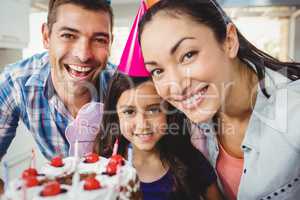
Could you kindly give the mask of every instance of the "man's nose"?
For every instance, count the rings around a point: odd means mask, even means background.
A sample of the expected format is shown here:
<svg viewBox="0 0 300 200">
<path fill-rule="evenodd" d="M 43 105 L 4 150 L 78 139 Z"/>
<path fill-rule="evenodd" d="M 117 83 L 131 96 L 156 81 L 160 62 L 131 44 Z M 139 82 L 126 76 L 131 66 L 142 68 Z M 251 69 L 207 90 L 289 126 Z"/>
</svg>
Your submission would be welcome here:
<svg viewBox="0 0 300 200">
<path fill-rule="evenodd" d="M 74 48 L 75 55 L 80 61 L 84 63 L 85 62 L 89 61 L 89 60 L 94 58 L 93 50 L 92 46 L 88 40 L 84 39 L 77 41 L 77 45 L 75 45 L 75 50 Z"/>
</svg>

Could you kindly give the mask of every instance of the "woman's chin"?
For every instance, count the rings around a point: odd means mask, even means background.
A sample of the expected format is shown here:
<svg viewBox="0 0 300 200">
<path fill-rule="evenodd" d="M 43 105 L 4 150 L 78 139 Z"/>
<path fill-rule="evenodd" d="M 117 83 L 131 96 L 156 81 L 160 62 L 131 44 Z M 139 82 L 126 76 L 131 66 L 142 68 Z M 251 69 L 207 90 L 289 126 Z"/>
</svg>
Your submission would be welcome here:
<svg viewBox="0 0 300 200">
<path fill-rule="evenodd" d="M 193 110 L 185 110 L 184 112 L 188 119 L 192 121 L 194 123 L 204 123 L 210 121 L 212 119 L 216 112 L 215 110 L 207 110 L 199 109 L 195 109 Z"/>
</svg>

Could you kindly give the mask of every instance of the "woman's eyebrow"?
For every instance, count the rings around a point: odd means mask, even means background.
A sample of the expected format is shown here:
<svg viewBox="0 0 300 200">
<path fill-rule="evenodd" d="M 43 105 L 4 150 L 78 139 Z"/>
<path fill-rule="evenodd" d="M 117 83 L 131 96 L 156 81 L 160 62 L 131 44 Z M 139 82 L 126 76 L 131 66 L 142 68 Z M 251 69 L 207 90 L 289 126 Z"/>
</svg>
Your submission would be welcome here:
<svg viewBox="0 0 300 200">
<path fill-rule="evenodd" d="M 196 38 L 193 37 L 185 37 L 181 39 L 176 43 L 175 44 L 171 49 L 170 52 L 171 55 L 175 53 L 180 45 L 181 45 L 183 41 L 187 40 L 192 39 L 192 40 Z"/>
</svg>

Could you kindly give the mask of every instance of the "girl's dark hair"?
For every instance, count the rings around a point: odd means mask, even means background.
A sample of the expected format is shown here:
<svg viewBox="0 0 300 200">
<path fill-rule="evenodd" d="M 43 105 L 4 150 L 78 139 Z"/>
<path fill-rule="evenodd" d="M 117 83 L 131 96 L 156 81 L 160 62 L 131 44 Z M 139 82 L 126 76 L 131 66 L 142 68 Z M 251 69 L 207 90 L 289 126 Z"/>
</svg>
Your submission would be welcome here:
<svg viewBox="0 0 300 200">
<path fill-rule="evenodd" d="M 168 112 L 166 111 L 168 127 L 165 135 L 158 142 L 156 147 L 159 153 L 160 158 L 163 164 L 168 164 L 173 175 L 174 187 L 171 195 L 171 199 L 197 199 L 206 192 L 207 186 L 211 184 L 212 174 L 214 177 L 214 171 L 202 154 L 191 144 L 189 123 L 185 115 L 170 105 L 166 103 Z M 107 96 L 104 105 L 104 113 L 100 133 L 96 140 L 96 152 L 105 157 L 109 157 L 112 155 L 113 145 L 117 138 L 119 139 L 119 146 L 118 153 L 127 158 L 127 151 L 129 142 L 122 136 L 120 132 L 118 114 L 117 116 L 116 108 L 118 100 L 124 91 L 134 88 L 151 79 L 149 78 L 132 78 L 126 75 L 116 72 L 109 85 L 108 95 Z"/>
<path fill-rule="evenodd" d="M 228 23 L 232 23 L 230 19 L 215 0 L 161 0 L 149 9 L 143 17 L 139 25 L 140 38 L 146 24 L 152 20 L 152 19 L 158 12 L 163 11 L 173 16 L 187 15 L 197 22 L 206 25 L 212 29 L 216 38 L 219 42 L 223 42 L 226 37 L 226 29 Z M 265 67 L 281 73 L 292 81 L 300 79 L 300 63 L 292 62 L 282 62 L 257 48 L 252 44 L 237 30 L 239 43 L 238 58 L 242 61 L 246 63 L 248 67 L 252 69 L 251 63 L 254 65 L 262 92 L 268 97 L 269 96 L 265 88 L 264 77 L 265 79 Z"/>
</svg>

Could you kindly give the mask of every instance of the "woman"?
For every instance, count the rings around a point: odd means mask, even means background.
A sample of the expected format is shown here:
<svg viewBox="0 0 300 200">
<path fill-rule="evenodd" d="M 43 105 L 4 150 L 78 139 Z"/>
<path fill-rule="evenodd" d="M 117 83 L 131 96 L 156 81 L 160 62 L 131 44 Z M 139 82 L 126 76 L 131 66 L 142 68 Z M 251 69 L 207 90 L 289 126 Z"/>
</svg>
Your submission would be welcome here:
<svg viewBox="0 0 300 200">
<path fill-rule="evenodd" d="M 205 138 L 201 137 L 196 143 L 200 145 L 202 141 L 208 152 L 207 156 L 211 163 L 216 169 L 222 189 L 228 198 L 245 200 L 260 199 L 297 199 L 300 194 L 300 134 L 297 126 L 300 115 L 300 98 L 299 63 L 282 62 L 259 50 L 244 38 L 218 4 L 213 0 L 161 0 L 147 11 L 140 24 L 140 42 L 144 57 L 146 69 L 150 72 L 154 83 L 159 95 L 180 110 L 184 112 L 191 121 L 199 127 Z M 203 145 L 198 147 L 203 150 Z"/>
</svg>

